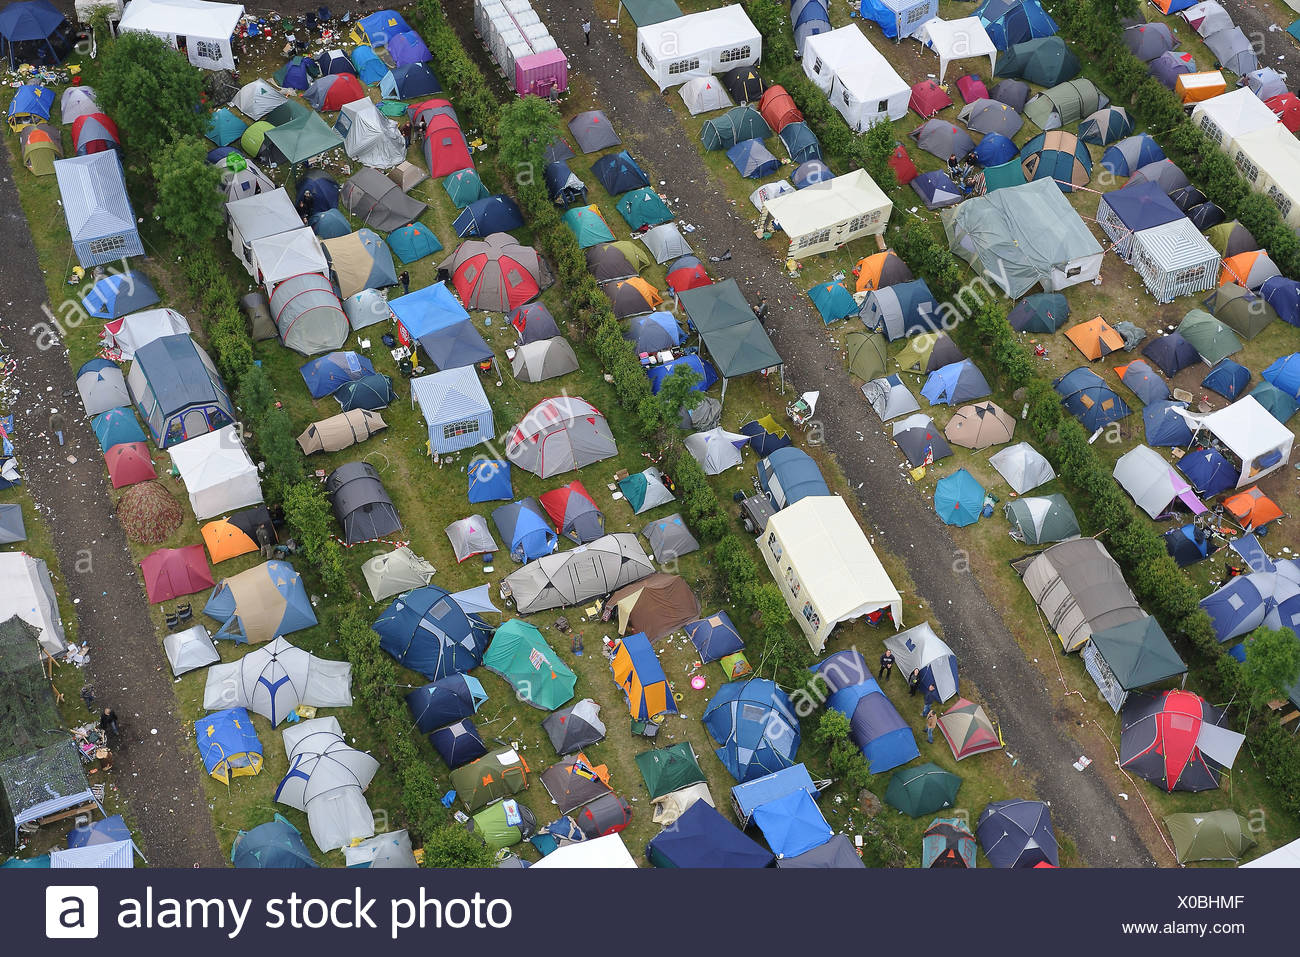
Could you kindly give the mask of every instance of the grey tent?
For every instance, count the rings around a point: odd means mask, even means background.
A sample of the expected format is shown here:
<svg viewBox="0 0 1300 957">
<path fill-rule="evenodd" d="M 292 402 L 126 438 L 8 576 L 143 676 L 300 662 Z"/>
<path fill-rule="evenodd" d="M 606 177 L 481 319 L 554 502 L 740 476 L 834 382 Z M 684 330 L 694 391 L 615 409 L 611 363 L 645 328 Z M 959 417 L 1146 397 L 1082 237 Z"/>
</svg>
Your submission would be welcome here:
<svg viewBox="0 0 1300 957">
<path fill-rule="evenodd" d="M 1025 105 L 1023 115 L 1045 131 L 1072 125 L 1108 105 L 1109 101 L 1089 79 L 1076 79 L 1061 83 L 1034 96 Z"/>
<path fill-rule="evenodd" d="M 400 547 L 372 558 L 362 565 L 362 572 L 374 601 L 378 602 L 410 590 L 428 585 L 436 571 L 435 567 L 425 559 L 417 555 L 407 546 Z"/>
<path fill-rule="evenodd" d="M 789 868 L 827 868 L 862 869 L 866 866 L 858 854 L 850 837 L 845 834 L 836 834 L 830 841 L 797 855 L 777 858 L 776 865 L 778 869 Z"/>
<path fill-rule="evenodd" d="M 372 755 L 349 746 L 336 717 L 312 718 L 286 728 L 283 733 L 285 751 L 288 757 L 288 772 L 276 790 L 275 800 L 306 812 L 313 839 L 319 848 L 326 851 L 348 846 L 353 840 L 374 836 L 374 815 L 362 795 L 379 768 L 379 763 Z"/>
<path fill-rule="evenodd" d="M 585 250 L 588 271 L 600 282 L 629 278 L 638 274 L 637 270 L 618 247 L 611 243 L 603 243 Z"/>
<path fill-rule="evenodd" d="M 717 399 L 710 396 L 700 396 L 699 400 L 695 406 L 688 410 L 684 407 L 680 410 L 678 425 L 681 430 L 706 431 L 715 428 L 720 424 L 722 411 L 722 403 Z"/>
<path fill-rule="evenodd" d="M 200 623 L 182 631 L 168 634 L 163 638 L 163 647 L 175 677 L 220 661 L 220 657 L 206 628 Z"/>
<path fill-rule="evenodd" d="M 497 552 L 499 548 L 492 535 L 487 521 L 483 516 L 475 514 L 459 520 L 446 527 L 445 532 L 452 545 L 457 562 L 459 563 L 474 555 Z"/>
<path fill-rule="evenodd" d="M 435 367 L 441 371 L 454 370 L 475 365 L 481 362 L 494 361 L 494 352 L 470 319 L 464 319 L 436 329 L 419 337 L 419 344 Z"/>
<path fill-rule="evenodd" d="M 952 155 L 962 158 L 974 148 L 975 142 L 963 129 L 949 122 L 935 118 L 928 121 L 915 129 L 909 134 L 921 149 L 945 161 Z"/>
<path fill-rule="evenodd" d="M 993 99 L 1009 106 L 1018 112 L 1022 112 L 1031 94 L 1030 86 L 1019 79 L 1004 79 L 997 83 L 990 92 Z"/>
<path fill-rule="evenodd" d="M 344 542 L 349 545 L 379 539 L 400 530 L 402 526 L 399 516 L 374 467 L 367 462 L 350 462 L 336 468 L 326 479 L 325 488 L 332 501 L 335 514 L 344 530 Z"/>
<path fill-rule="evenodd" d="M 1013 539 L 1033 545 L 1044 544 L 1068 540 L 1081 534 L 1077 519 L 1067 499 L 1061 493 L 1046 496 L 1018 498 L 1007 503 L 1004 510 L 1011 527 L 1010 535 Z"/>
<path fill-rule="evenodd" d="M 1180 44 L 1167 24 L 1160 22 L 1144 22 L 1127 27 L 1123 33 L 1123 39 L 1130 52 L 1143 62 L 1149 62 L 1164 53 L 1172 50 Z"/>
<path fill-rule="evenodd" d="M 22 552 L 0 552 L 0 622 L 16 615 L 38 630 L 40 646 L 52 656 L 61 655 L 68 649 L 56 595 L 47 564 L 42 560 Z"/>
<path fill-rule="evenodd" d="M 640 514 L 675 500 L 673 494 L 666 485 L 661 471 L 657 467 L 651 466 L 645 470 L 622 479 L 618 483 L 620 493 L 632 508 L 635 514 Z"/>
<path fill-rule="evenodd" d="M 553 608 L 578 605 L 593 598 L 609 594 L 654 572 L 654 567 L 634 534 L 618 533 L 605 536 L 580 548 L 545 556 L 524 566 L 503 580 L 515 602 L 517 612 L 522 615 Z"/>
<path fill-rule="evenodd" d="M 224 427 L 235 421 L 235 410 L 215 366 L 204 350 L 186 333 L 156 339 L 136 351 L 134 362 L 127 378 L 128 387 L 152 438 L 159 448 L 166 448 Z"/>
<path fill-rule="evenodd" d="M 657 264 L 662 264 L 678 257 L 692 254 L 692 249 L 680 233 L 676 225 L 672 223 L 667 223 L 652 228 L 638 237 L 646 246 Z"/>
<path fill-rule="evenodd" d="M 337 350 L 344 344 L 350 331 L 347 317 L 329 279 L 321 273 L 304 273 L 287 279 L 275 285 L 270 301 L 273 318 L 281 340 L 285 346 L 307 356 Z"/>
<path fill-rule="evenodd" d="M 1185 173 L 1170 159 L 1165 158 L 1147 164 L 1139 168 L 1132 176 L 1125 187 L 1144 182 L 1155 182 L 1167 195 L 1189 186 L 1189 180 Z"/>
<path fill-rule="evenodd" d="M 545 478 L 564 472 L 572 471 L 617 454 L 617 447 L 608 423 L 601 412 L 581 397 L 560 396 L 547 399 L 535 406 L 508 432 L 506 440 L 506 457 L 514 464 Z"/>
<path fill-rule="evenodd" d="M 311 424 L 298 438 L 298 443 L 304 455 L 310 455 L 317 452 L 335 452 L 364 441 L 387 426 L 378 412 L 362 408 L 356 408 Z"/>
<path fill-rule="evenodd" d="M 131 398 L 121 369 L 108 359 L 95 358 L 82 365 L 77 374 L 76 384 L 87 416 L 94 416 L 111 409 L 131 405 Z"/>
<path fill-rule="evenodd" d="M 264 341 L 277 338 L 278 333 L 271 315 L 268 296 L 261 290 L 256 290 L 241 297 L 239 304 L 246 317 L 248 332 L 254 341 Z"/>
<path fill-rule="evenodd" d="M 708 475 L 716 475 L 742 463 L 741 449 L 748 444 L 748 436 L 729 432 L 721 428 L 716 428 L 705 432 L 697 432 L 687 436 L 684 442 L 686 449 Z"/>
<path fill-rule="evenodd" d="M 1147 445 L 1138 445 L 1118 458 L 1112 473 L 1117 482 L 1152 519 L 1156 519 L 1172 507 L 1176 500 L 1181 500 L 1190 507 L 1199 502 L 1186 482 L 1159 452 Z"/>
<path fill-rule="evenodd" d="M 541 723 L 555 750 L 561 757 L 581 750 L 604 739 L 606 732 L 605 724 L 599 718 L 600 706 L 592 699 L 586 698 L 576 703 L 553 712 Z"/>
<path fill-rule="evenodd" d="M 997 100 L 981 98 L 965 106 L 959 113 L 959 119 L 971 130 L 984 134 L 995 133 L 1011 138 L 1023 127 L 1023 120 L 1017 110 Z"/>
<path fill-rule="evenodd" d="M 1188 668 L 1154 618 L 1147 616 L 1101 631 L 1095 631 L 1083 654 L 1085 666 L 1112 708 L 1117 712 L 1122 708 L 1129 692 L 1150 686 L 1186 674 Z"/>
<path fill-rule="evenodd" d="M 1015 564 L 1023 582 L 1067 652 L 1081 648 L 1093 634 L 1145 616 L 1125 581 L 1121 569 L 1099 540 L 1092 538 L 1078 538 L 1050 546 L 1025 562 Z"/>
<path fill-rule="evenodd" d="M 887 421 L 919 410 L 919 405 L 898 374 L 874 379 L 862 386 L 863 393 L 869 404 L 882 421 Z"/>
<path fill-rule="evenodd" d="M 570 344 L 562 336 L 534 341 L 517 347 L 512 362 L 512 371 L 516 379 L 522 382 L 538 382 L 562 376 L 575 371 L 579 368 L 578 360 Z"/>
<path fill-rule="evenodd" d="M 10 544 L 26 540 L 26 533 L 21 504 L 0 504 L 0 544 Z"/>
<path fill-rule="evenodd" d="M 536 341 L 559 336 L 560 332 L 555 319 L 547 307 L 542 302 L 533 302 L 517 308 L 510 313 L 509 319 L 512 326 L 516 331 L 518 344 L 523 345 Z"/>
<path fill-rule="evenodd" d="M 661 519 L 653 520 L 644 527 L 641 533 L 648 541 L 656 561 L 662 564 L 699 549 L 699 543 L 690 532 L 679 512 Z"/>
<path fill-rule="evenodd" d="M 580 113 L 567 124 L 582 153 L 593 153 L 612 147 L 621 145 L 622 141 L 615 131 L 603 111 L 594 110 Z"/>
<path fill-rule="evenodd" d="M 1204 38 L 1204 42 L 1221 66 L 1239 76 L 1243 76 L 1259 69 L 1259 61 L 1251 41 L 1237 25 L 1229 29 L 1223 29 Z"/>
<path fill-rule="evenodd" d="M 406 195 L 399 186 L 379 170 L 366 167 L 347 180 L 340 193 L 341 204 L 346 210 L 374 229 L 383 232 L 389 232 L 418 219 L 427 208 L 426 204 Z"/>
<path fill-rule="evenodd" d="M 932 418 L 924 413 L 917 413 L 896 422 L 893 427 L 892 437 L 911 465 L 916 468 L 928 460 L 936 462 L 953 454 L 951 449 L 941 431 L 935 424 Z"/>
<path fill-rule="evenodd" d="M 1055 474 L 1051 466 L 1043 456 L 1028 443 L 1022 442 L 999 451 L 990 457 L 990 462 L 1016 493 L 1021 495 L 1055 478 Z"/>
</svg>

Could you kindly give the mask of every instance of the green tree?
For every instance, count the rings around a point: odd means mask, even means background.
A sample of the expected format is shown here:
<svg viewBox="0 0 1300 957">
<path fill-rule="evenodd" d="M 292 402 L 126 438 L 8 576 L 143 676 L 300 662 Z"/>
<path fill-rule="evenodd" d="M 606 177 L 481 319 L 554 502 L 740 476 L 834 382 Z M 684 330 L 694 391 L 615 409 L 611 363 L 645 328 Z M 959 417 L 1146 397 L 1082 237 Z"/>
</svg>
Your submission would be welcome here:
<svg viewBox="0 0 1300 957">
<path fill-rule="evenodd" d="M 869 763 L 852 738 L 849 718 L 840 712 L 827 708 L 819 719 L 814 735 L 816 742 L 829 750 L 827 759 L 830 773 L 835 779 L 842 782 L 853 796 L 871 783 L 871 773 Z"/>
<path fill-rule="evenodd" d="M 888 122 L 883 121 L 874 124 L 863 134 L 860 143 L 863 164 L 870 177 L 884 188 L 890 188 L 896 184 L 896 178 L 888 164 L 896 144 L 892 125 Z"/>
<path fill-rule="evenodd" d="M 674 424 L 678 421 L 682 409 L 693 410 L 704 397 L 703 393 L 695 390 L 695 386 L 701 381 L 701 376 L 684 364 L 678 366 L 663 382 L 655 399 L 661 408 L 664 420 L 670 424 Z"/>
<path fill-rule="evenodd" d="M 175 237 L 192 245 L 202 245 L 210 242 L 223 232 L 224 220 L 219 189 L 221 173 L 218 167 L 206 161 L 207 144 L 196 136 L 186 135 L 165 145 L 151 161 L 150 170 L 155 184 L 157 199 L 154 209 L 165 229 Z"/>
<path fill-rule="evenodd" d="M 1245 692 L 1252 711 L 1265 707 L 1269 701 L 1291 688 L 1300 677 L 1300 644 L 1294 631 L 1288 628 L 1272 629 L 1264 626 L 1255 630 L 1245 641 L 1246 660 L 1241 666 Z"/>
<path fill-rule="evenodd" d="M 481 838 L 458 824 L 447 824 L 425 836 L 423 867 L 429 868 L 490 868 L 494 866 L 493 854 Z"/>
<path fill-rule="evenodd" d="M 146 33 L 131 32 L 123 34 L 102 47 L 95 87 L 102 110 L 112 117 L 122 133 L 128 156 L 143 167 L 173 140 L 188 136 L 202 137 L 206 131 L 209 111 L 203 100 L 203 76 L 184 56 L 161 39 Z"/>
<path fill-rule="evenodd" d="M 795 48 L 792 26 L 788 7 L 773 0 L 749 0 L 745 3 L 746 13 L 763 38 L 762 54 L 765 67 L 774 73 L 792 64 L 795 56 Z"/>
<path fill-rule="evenodd" d="M 561 121 L 557 108 L 547 100 L 535 95 L 515 99 L 502 110 L 497 123 L 498 160 L 504 175 L 510 179 L 521 193 L 545 190 L 543 176 L 545 150 L 560 135 Z"/>
</svg>

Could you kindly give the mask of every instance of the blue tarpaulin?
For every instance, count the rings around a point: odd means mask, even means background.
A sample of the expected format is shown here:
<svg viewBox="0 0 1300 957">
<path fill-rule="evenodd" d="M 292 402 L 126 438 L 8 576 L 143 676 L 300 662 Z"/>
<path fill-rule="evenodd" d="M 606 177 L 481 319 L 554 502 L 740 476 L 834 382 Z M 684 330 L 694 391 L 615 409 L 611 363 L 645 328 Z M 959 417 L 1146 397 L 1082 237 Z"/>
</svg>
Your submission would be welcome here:
<svg viewBox="0 0 1300 957">
<path fill-rule="evenodd" d="M 812 797 L 807 791 L 800 789 L 758 807 L 754 812 L 753 820 L 778 859 L 802 854 L 829 841 L 834 834 Z"/>
<path fill-rule="evenodd" d="M 693 391 L 706 391 L 719 380 L 711 364 L 701 359 L 698 354 L 688 354 L 668 362 L 646 367 L 646 373 L 650 381 L 652 392 L 657 395 L 665 382 L 679 368 L 688 368 L 700 378 L 693 387 Z"/>
</svg>

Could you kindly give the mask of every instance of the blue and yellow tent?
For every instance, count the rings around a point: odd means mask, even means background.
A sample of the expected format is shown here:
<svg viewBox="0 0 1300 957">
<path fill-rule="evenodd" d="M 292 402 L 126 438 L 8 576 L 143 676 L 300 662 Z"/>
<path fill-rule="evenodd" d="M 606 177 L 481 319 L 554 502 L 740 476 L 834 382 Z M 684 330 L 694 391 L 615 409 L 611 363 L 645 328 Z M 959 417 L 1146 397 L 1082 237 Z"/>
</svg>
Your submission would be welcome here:
<svg viewBox="0 0 1300 957">
<path fill-rule="evenodd" d="M 196 741 L 205 769 L 215 778 L 228 786 L 232 777 L 257 775 L 263 767 L 262 747 L 248 712 L 242 706 L 215 712 L 197 720 L 194 725 Z"/>
<path fill-rule="evenodd" d="M 677 709 L 666 676 L 649 640 L 643 632 L 624 637 L 618 644 L 610 667 L 615 681 L 627 698 L 630 714 L 636 720 L 647 721 L 665 713 L 676 713 Z"/>
</svg>

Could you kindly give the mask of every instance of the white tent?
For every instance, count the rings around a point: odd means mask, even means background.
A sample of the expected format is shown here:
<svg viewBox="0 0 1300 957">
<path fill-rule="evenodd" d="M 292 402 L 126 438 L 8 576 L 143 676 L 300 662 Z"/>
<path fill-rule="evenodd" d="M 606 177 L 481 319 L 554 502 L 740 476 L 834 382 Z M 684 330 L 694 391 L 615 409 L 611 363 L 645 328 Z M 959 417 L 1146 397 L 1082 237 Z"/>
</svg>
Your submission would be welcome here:
<svg viewBox="0 0 1300 957">
<path fill-rule="evenodd" d="M 291 644 L 283 637 L 277 637 L 247 653 L 237 661 L 213 665 L 207 673 L 203 705 L 204 709 L 210 711 L 234 707 L 243 707 L 267 718 L 274 728 L 300 704 L 316 707 L 351 707 L 351 663 L 319 658 Z"/>
<path fill-rule="evenodd" d="M 793 186 L 787 179 L 781 179 L 760 186 L 750 194 L 750 201 L 760 213 L 764 210 L 765 204 L 773 198 L 796 191 Z"/>
<path fill-rule="evenodd" d="M 556 849 L 533 865 L 531 869 L 556 868 L 603 869 L 616 868 L 636 868 L 637 864 L 627 849 L 618 833 L 613 833 L 596 838 L 567 844 Z"/>
<path fill-rule="evenodd" d="M 198 520 L 227 513 L 235 509 L 263 502 L 258 471 L 244 447 L 236 425 L 230 425 L 194 438 L 172 447 L 168 451 L 189 495 L 191 505 Z"/>
<path fill-rule="evenodd" d="M 1295 436 L 1286 426 L 1276 420 L 1253 395 L 1246 395 L 1224 409 L 1202 415 L 1183 409 L 1176 410 L 1194 430 L 1203 429 L 1209 432 L 1241 461 L 1241 469 L 1237 484 L 1238 488 L 1251 484 L 1274 471 L 1284 467 L 1289 461 Z"/>
<path fill-rule="evenodd" d="M 303 721 L 284 729 L 283 736 L 289 767 L 275 794 L 275 800 L 306 812 L 313 839 L 320 849 L 326 851 L 347 846 L 355 839 L 374 837 L 374 816 L 363 795 L 380 766 L 373 756 L 349 746 L 335 717 L 330 716 Z"/>
<path fill-rule="evenodd" d="M 199 623 L 187 629 L 166 635 L 163 640 L 163 648 L 176 678 L 190 671 L 220 662 L 220 657 L 206 628 Z"/>
<path fill-rule="evenodd" d="M 1240 866 L 1246 868 L 1300 868 L 1300 838 L 1273 851 Z"/>
<path fill-rule="evenodd" d="M 299 228 L 260 238 L 252 242 L 251 249 L 255 268 L 261 281 L 266 287 L 269 296 L 274 285 L 291 277 L 308 273 L 328 273 L 329 267 L 318 237 L 312 229 L 304 226 Z"/>
<path fill-rule="evenodd" d="M 794 617 L 817 655 L 821 653 L 832 630 L 839 622 L 852 620 L 887 607 L 897 628 L 902 623 L 902 604 L 900 595 L 846 503 L 839 496 L 807 496 L 770 517 L 766 528 L 758 540 L 762 554 Z"/>
<path fill-rule="evenodd" d="M 213 70 L 234 70 L 236 65 L 231 45 L 231 37 L 244 14 L 243 6 L 236 3 L 195 0 L 133 0 L 126 6 L 119 24 L 119 30 L 125 32 L 147 32 L 159 37 L 187 54 L 190 63 L 201 68 Z"/>
<path fill-rule="evenodd" d="M 990 457 L 990 462 L 1016 493 L 1022 495 L 1033 489 L 1054 479 L 1055 474 L 1050 464 L 1041 454 L 1025 441 L 1000 450 Z"/>
<path fill-rule="evenodd" d="M 1135 232 L 1132 236 L 1130 259 L 1145 285 L 1159 303 L 1167 303 L 1178 297 L 1211 290 L 1217 286 L 1220 263 L 1219 253 L 1200 232 L 1190 219 L 1183 217 L 1163 224 Z"/>
<path fill-rule="evenodd" d="M 693 115 L 725 109 L 735 105 L 722 82 L 716 75 L 696 76 L 683 85 L 680 91 L 681 98 L 689 112 Z"/>
<path fill-rule="evenodd" d="M 858 169 L 796 191 L 768 198 L 761 213 L 763 226 L 779 225 L 790 240 L 789 257 L 797 259 L 834 250 L 859 237 L 883 234 L 892 212 L 892 202 L 864 170 Z"/>
<path fill-rule="evenodd" d="M 384 833 L 343 848 L 346 867 L 367 867 L 373 869 L 406 869 L 419 867 L 412 849 L 410 837 L 405 829 Z"/>
<path fill-rule="evenodd" d="M 441 371 L 411 379 L 411 405 L 418 404 L 425 419 L 431 453 L 448 453 L 471 447 L 494 438 L 495 429 L 492 409 L 477 373 L 473 367 L 465 366 Z"/>
<path fill-rule="evenodd" d="M 68 649 L 55 592 L 46 563 L 42 560 L 21 552 L 0 552 L 0 622 L 6 621 L 15 615 L 40 631 L 38 642 L 49 655 L 60 655 Z"/>
<path fill-rule="evenodd" d="M 1228 152 L 1240 173 L 1256 192 L 1262 193 L 1275 203 L 1284 220 L 1294 229 L 1300 229 L 1300 141 L 1280 123 L 1242 134 L 1235 138 Z"/>
<path fill-rule="evenodd" d="M 748 443 L 748 438 L 743 435 L 729 432 L 719 427 L 708 431 L 693 433 L 685 438 L 684 443 L 687 450 L 708 475 L 715 475 L 742 463 L 742 455 L 738 444 Z"/>
<path fill-rule="evenodd" d="M 739 3 L 691 14 L 638 28 L 636 37 L 638 62 L 661 91 L 696 77 L 725 72 L 737 67 L 753 65 L 761 59 L 762 37 Z"/>
<path fill-rule="evenodd" d="M 256 277 L 256 267 L 252 252 L 252 242 L 258 239 L 301 228 L 303 223 L 292 200 L 284 188 L 280 188 L 226 204 L 228 235 L 232 249 L 250 275 Z"/>
<path fill-rule="evenodd" d="M 837 29 L 810 36 L 804 42 L 803 71 L 827 96 L 855 132 L 862 132 L 877 121 L 902 119 L 908 111 L 911 89 L 855 23 Z"/>
<path fill-rule="evenodd" d="M 403 546 L 378 555 L 363 563 L 362 570 L 373 600 L 377 602 L 409 590 L 429 584 L 437 570 L 430 562 L 414 553 L 409 547 Z"/>
<path fill-rule="evenodd" d="M 928 621 L 923 623 L 884 639 L 884 644 L 894 654 L 896 665 L 903 676 L 910 675 L 913 670 L 930 668 L 931 678 L 942 702 L 958 693 L 956 656 L 945 642 L 937 636 Z"/>
<path fill-rule="evenodd" d="M 1159 452 L 1145 445 L 1138 445 L 1118 459 L 1113 471 L 1113 476 L 1121 487 L 1134 499 L 1135 503 L 1154 520 L 1171 508 L 1175 500 L 1180 500 L 1197 514 L 1206 510 L 1189 485 Z"/>
<path fill-rule="evenodd" d="M 915 35 L 924 45 L 937 53 L 940 59 L 938 82 L 943 83 L 947 66 L 955 60 L 988 55 L 991 74 L 996 66 L 997 50 L 978 17 L 969 17 L 948 21 L 937 17 L 924 23 Z"/>
<path fill-rule="evenodd" d="M 344 147 L 348 156 L 366 166 L 381 169 L 391 169 L 405 160 L 407 149 L 402 135 L 396 122 L 380 113 L 376 105 L 371 99 L 365 98 L 343 105 L 334 127 L 335 131 L 344 136 Z"/>
<path fill-rule="evenodd" d="M 101 336 L 101 343 L 106 349 L 118 351 L 123 362 L 133 360 L 136 351 L 156 339 L 176 334 L 190 334 L 191 329 L 186 317 L 171 309 L 162 308 L 140 311 L 107 323 Z"/>
<path fill-rule="evenodd" d="M 260 120 L 273 111 L 287 102 L 287 97 L 267 80 L 256 79 L 242 86 L 231 102 L 234 107 L 252 120 Z"/>
<path fill-rule="evenodd" d="M 1192 121 L 1214 142 L 1222 149 L 1228 150 L 1238 136 L 1258 130 L 1277 126 L 1279 122 L 1277 115 L 1248 88 L 1244 86 L 1197 103 L 1192 110 Z"/>
</svg>

